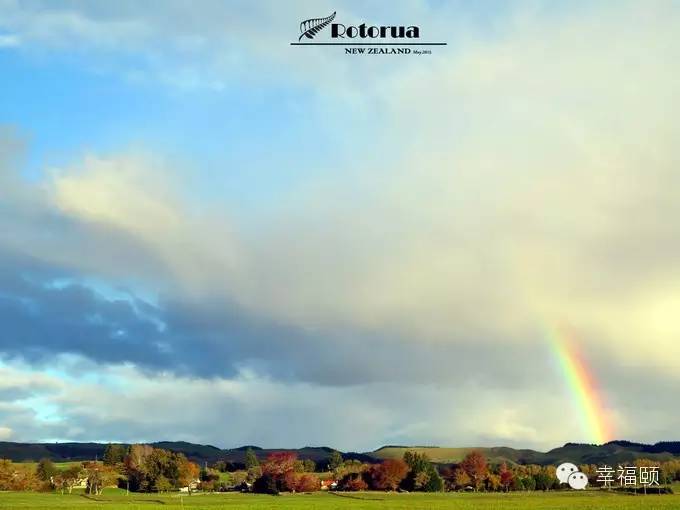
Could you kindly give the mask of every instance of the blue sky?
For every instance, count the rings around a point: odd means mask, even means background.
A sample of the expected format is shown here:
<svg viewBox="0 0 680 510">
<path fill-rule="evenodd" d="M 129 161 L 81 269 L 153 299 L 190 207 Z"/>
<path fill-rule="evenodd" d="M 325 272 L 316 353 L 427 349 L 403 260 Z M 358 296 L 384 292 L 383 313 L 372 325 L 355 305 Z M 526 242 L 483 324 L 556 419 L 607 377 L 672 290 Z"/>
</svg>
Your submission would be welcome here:
<svg viewBox="0 0 680 510">
<path fill-rule="evenodd" d="M 195 441 L 220 445 L 302 446 L 315 443 L 359 451 L 388 443 L 552 447 L 562 442 L 592 440 L 576 410 L 565 418 L 566 383 L 556 370 L 546 331 L 558 324 L 568 325 L 600 386 L 608 417 L 618 438 L 646 441 L 673 439 L 678 416 L 673 404 L 678 389 L 680 277 L 678 262 L 677 126 L 675 107 L 680 10 L 674 2 L 395 2 L 201 2 L 17 2 L 0 0 L 0 232 L 0 440 Z M 292 47 L 301 20 L 334 12 L 343 23 L 418 23 L 423 39 L 449 42 L 425 56 L 347 56 L 341 47 Z M 189 402 L 196 412 L 177 417 L 176 405 Z M 205 423 L 225 423 L 220 430 L 206 430 Z"/>
<path fill-rule="evenodd" d="M 5 122 L 15 127 L 27 143 L 25 176 L 39 179 L 47 168 L 61 167 L 73 160 L 73 156 L 88 153 L 134 150 L 157 151 L 166 157 L 184 159 L 199 183 L 199 193 L 213 200 L 228 194 L 230 199 L 243 201 L 246 206 L 286 189 L 305 177 L 308 165 L 286 161 L 287 172 L 276 171 L 271 154 L 280 154 L 294 148 L 312 160 L 334 147 L 329 134 L 324 134 L 304 92 L 282 86 L 253 88 L 235 85 L 225 90 L 178 90 L 147 83 L 135 83 L 112 72 L 96 72 L 88 60 L 67 55 L 31 56 L 10 49 L 0 52 L 3 73 L 11 78 L 6 83 L 1 113 Z M 309 122 L 295 122 L 304 111 Z M 266 151 L 261 144 L 267 139 Z"/>
</svg>

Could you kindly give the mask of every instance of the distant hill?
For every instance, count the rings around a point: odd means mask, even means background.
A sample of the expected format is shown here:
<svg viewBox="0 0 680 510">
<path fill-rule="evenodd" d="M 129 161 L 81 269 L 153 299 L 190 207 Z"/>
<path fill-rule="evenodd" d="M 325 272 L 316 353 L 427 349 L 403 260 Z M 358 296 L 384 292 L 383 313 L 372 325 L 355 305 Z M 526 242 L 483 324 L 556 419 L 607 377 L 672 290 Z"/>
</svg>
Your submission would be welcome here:
<svg viewBox="0 0 680 510">
<path fill-rule="evenodd" d="M 226 461 L 237 465 L 245 462 L 245 456 L 247 449 L 251 448 L 259 459 L 265 459 L 270 453 L 280 451 L 295 451 L 300 459 L 311 459 L 318 463 L 326 462 L 334 450 L 328 447 L 306 447 L 298 449 L 263 449 L 256 446 L 247 446 L 231 449 L 220 449 L 215 446 L 181 442 L 160 441 L 162 442 L 148 443 L 155 447 L 182 453 L 192 460 L 200 463 L 207 462 L 211 463 L 220 460 Z M 5 458 L 17 462 L 36 461 L 45 457 L 57 462 L 91 460 L 103 457 L 107 444 L 103 443 L 26 443 L 0 442 L 0 458 Z M 344 453 L 343 458 L 355 458 L 365 461 L 374 460 L 367 455 L 355 453 Z"/>
<path fill-rule="evenodd" d="M 360 453 L 343 453 L 344 459 L 355 459 L 365 462 L 375 462 L 391 458 L 401 458 L 406 450 L 425 452 L 433 462 L 444 464 L 459 463 L 470 451 L 477 450 L 484 454 L 491 463 L 554 465 L 568 461 L 578 464 L 616 464 L 630 462 L 640 458 L 662 461 L 680 456 L 680 442 L 659 442 L 651 445 L 624 441 L 612 441 L 603 445 L 568 443 L 563 446 L 544 452 L 527 449 L 516 449 L 507 447 L 453 448 L 430 446 L 385 446 L 372 452 Z M 334 450 L 329 447 L 306 447 L 298 449 L 263 449 L 256 446 L 246 446 L 230 449 L 221 449 L 214 446 L 182 442 L 163 441 L 150 444 L 156 447 L 182 453 L 197 463 L 211 463 L 221 460 L 240 467 L 245 461 L 245 453 L 250 447 L 259 459 L 264 459 L 274 451 L 295 451 L 300 459 L 312 459 L 318 464 L 325 464 Z M 60 462 L 92 460 L 96 458 L 102 458 L 106 447 L 106 443 L 28 443 L 0 442 L 0 458 L 7 458 L 16 462 L 31 461 L 47 458 Z"/>
<path fill-rule="evenodd" d="M 532 450 L 524 449 L 515 449 L 507 447 L 466 447 L 462 448 L 428 447 L 387 446 L 370 453 L 370 455 L 377 459 L 382 460 L 390 458 L 402 458 L 406 451 L 417 451 L 420 453 L 424 453 L 434 462 L 444 464 L 451 464 L 460 462 L 466 455 L 472 451 L 479 451 L 484 454 L 488 461 L 492 463 L 525 464 L 542 464 L 544 453 Z"/>
<path fill-rule="evenodd" d="M 544 452 L 527 449 L 517 449 L 506 447 L 455 448 L 390 446 L 383 447 L 369 454 L 377 459 L 401 458 L 406 450 L 413 450 L 427 454 L 432 461 L 443 464 L 459 463 L 469 452 L 475 450 L 480 451 L 492 463 L 555 465 L 565 462 L 572 462 L 578 464 L 601 464 L 606 463 L 611 465 L 633 461 L 640 458 L 661 461 L 668 460 L 680 456 L 680 442 L 661 442 L 651 445 L 621 441 L 613 441 L 602 445 L 568 443 L 563 446 Z"/>
</svg>

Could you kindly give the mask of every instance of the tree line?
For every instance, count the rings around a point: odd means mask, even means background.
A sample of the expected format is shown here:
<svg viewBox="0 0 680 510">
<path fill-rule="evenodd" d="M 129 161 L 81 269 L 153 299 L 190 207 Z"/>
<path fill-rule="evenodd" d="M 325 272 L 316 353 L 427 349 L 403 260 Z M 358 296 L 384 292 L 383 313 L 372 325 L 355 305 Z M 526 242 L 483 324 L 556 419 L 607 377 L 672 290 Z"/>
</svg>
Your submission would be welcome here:
<svg viewBox="0 0 680 510">
<path fill-rule="evenodd" d="M 312 492 L 322 489 L 321 479 L 327 480 L 325 487 L 341 491 L 377 490 L 382 491 L 514 491 L 553 490 L 561 488 L 555 474 L 555 466 L 492 464 L 478 451 L 470 452 L 458 463 L 444 465 L 431 462 L 425 453 L 406 451 L 402 458 L 388 459 L 378 463 L 370 463 L 344 458 L 335 450 L 321 467 L 309 459 L 298 459 L 294 452 L 275 452 L 260 461 L 253 450 L 246 450 L 244 468 L 232 472 L 227 461 L 219 461 L 201 469 L 182 454 L 141 444 L 128 446 L 112 444 L 107 446 L 102 462 L 90 461 L 58 467 L 49 459 L 42 459 L 36 466 L 0 459 L 0 490 L 26 491 L 55 490 L 68 494 L 76 487 L 84 487 L 90 494 L 100 494 L 105 487 L 116 486 L 135 492 L 164 492 L 178 489 L 212 491 L 241 490 L 272 494 L 283 492 Z M 680 458 L 659 463 L 659 483 L 666 484 L 680 480 Z M 594 485 L 598 475 L 596 465 L 582 465 L 578 467 Z M 639 466 L 651 465 L 650 461 L 641 459 L 634 463 Z"/>
<path fill-rule="evenodd" d="M 49 459 L 40 460 L 34 470 L 30 465 L 17 463 L 4 459 L 0 459 L 0 490 L 29 491 L 41 491 L 54 490 L 71 493 L 75 487 L 85 487 L 86 492 L 100 495 L 105 487 L 117 486 L 131 491 L 148 492 L 162 492 L 191 486 L 199 477 L 199 467 L 180 453 L 176 453 L 146 445 L 132 445 L 128 447 L 121 445 L 108 445 L 102 462 L 92 461 L 70 464 L 65 467 L 58 467 Z"/>
</svg>

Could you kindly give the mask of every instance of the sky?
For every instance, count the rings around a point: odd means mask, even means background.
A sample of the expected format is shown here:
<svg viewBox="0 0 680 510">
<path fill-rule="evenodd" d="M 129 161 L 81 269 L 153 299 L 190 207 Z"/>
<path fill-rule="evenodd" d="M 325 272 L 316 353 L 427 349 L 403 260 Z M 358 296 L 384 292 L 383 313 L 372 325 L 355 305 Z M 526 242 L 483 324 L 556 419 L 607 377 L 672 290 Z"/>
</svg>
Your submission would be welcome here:
<svg viewBox="0 0 680 510">
<path fill-rule="evenodd" d="M 680 3 L 672 1 L 592 2 L 292 1 L 0 1 L 0 441 L 131 441 L 184 440 L 225 447 L 255 444 L 264 447 L 326 446 L 364 452 L 386 444 L 552 448 L 566 442 L 593 442 L 556 356 L 550 332 L 567 327 L 593 381 L 613 438 L 650 442 L 678 439 L 680 374 L 680 113 L 676 94 L 680 87 Z M 333 13 L 346 24 L 419 25 L 421 40 L 448 42 L 428 55 L 345 55 L 343 47 L 297 46 L 300 21 Z"/>
</svg>

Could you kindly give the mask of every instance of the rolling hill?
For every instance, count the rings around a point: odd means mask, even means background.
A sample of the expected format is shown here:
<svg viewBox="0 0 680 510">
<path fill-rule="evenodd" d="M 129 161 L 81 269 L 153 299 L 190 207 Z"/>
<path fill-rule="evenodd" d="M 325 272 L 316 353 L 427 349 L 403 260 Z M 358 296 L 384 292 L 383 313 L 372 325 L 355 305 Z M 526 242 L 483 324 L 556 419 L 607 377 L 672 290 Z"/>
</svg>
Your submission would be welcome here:
<svg viewBox="0 0 680 510">
<path fill-rule="evenodd" d="M 625 441 L 612 441 L 603 445 L 595 445 L 575 443 L 568 443 L 563 446 L 544 452 L 527 449 L 517 449 L 505 447 L 477 448 L 414 447 L 402 446 L 386 446 L 368 454 L 377 459 L 401 458 L 406 450 L 413 450 L 427 454 L 432 461 L 443 464 L 450 464 L 460 462 L 466 454 L 474 450 L 482 452 L 490 463 L 555 465 L 564 462 L 573 462 L 579 464 L 601 464 L 606 463 L 612 465 L 634 461 L 639 458 L 662 461 L 676 457 L 680 457 L 680 442 L 662 442 L 650 445 Z"/>
<path fill-rule="evenodd" d="M 356 459 L 366 462 L 375 462 L 392 458 L 401 458 L 406 450 L 425 452 L 434 463 L 451 464 L 459 462 L 468 453 L 474 450 L 482 452 L 490 463 L 555 465 L 567 461 L 579 464 L 606 464 L 614 465 L 633 461 L 639 458 L 661 461 L 680 456 L 680 442 L 660 442 L 652 445 L 625 441 L 613 441 L 602 445 L 569 443 L 546 452 L 505 447 L 453 448 L 430 446 L 385 446 L 371 452 L 361 453 L 343 452 L 344 459 Z M 0 457 L 17 462 L 36 461 L 42 458 L 49 458 L 57 462 L 89 460 L 102 457 L 107 445 L 103 443 L 28 443 L 0 442 Z M 182 442 L 163 441 L 150 444 L 156 447 L 182 453 L 197 463 L 225 461 L 237 466 L 244 463 L 246 450 L 251 447 L 259 459 L 265 459 L 270 453 L 286 449 L 264 449 L 254 446 L 246 446 L 230 449 L 221 449 L 214 446 Z M 329 447 L 306 447 L 287 451 L 295 451 L 300 459 L 312 459 L 318 464 L 324 464 L 334 450 Z"/>
</svg>

